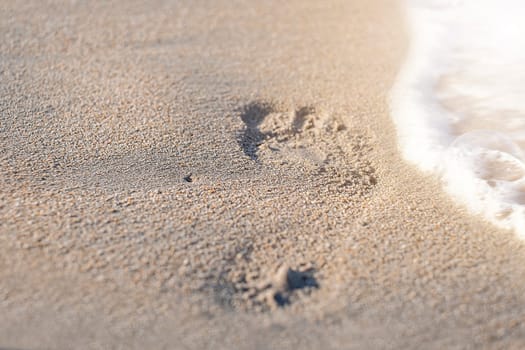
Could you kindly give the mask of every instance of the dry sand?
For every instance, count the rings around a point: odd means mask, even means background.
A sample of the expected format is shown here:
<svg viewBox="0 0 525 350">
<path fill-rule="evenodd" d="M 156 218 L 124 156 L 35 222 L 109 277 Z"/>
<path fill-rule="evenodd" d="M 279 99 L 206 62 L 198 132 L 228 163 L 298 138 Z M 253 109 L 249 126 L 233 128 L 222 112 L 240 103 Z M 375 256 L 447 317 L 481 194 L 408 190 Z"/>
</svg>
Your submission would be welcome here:
<svg viewBox="0 0 525 350">
<path fill-rule="evenodd" d="M 400 159 L 386 101 L 406 46 L 398 2 L 388 0 L 240 1 L 129 1 L 1 1 L 0 6 L 0 274 L 0 349 L 59 349 L 310 348 L 314 349 L 409 348 L 525 348 L 525 247 L 510 233 L 496 230 L 452 203 L 432 178 L 425 177 Z"/>
</svg>

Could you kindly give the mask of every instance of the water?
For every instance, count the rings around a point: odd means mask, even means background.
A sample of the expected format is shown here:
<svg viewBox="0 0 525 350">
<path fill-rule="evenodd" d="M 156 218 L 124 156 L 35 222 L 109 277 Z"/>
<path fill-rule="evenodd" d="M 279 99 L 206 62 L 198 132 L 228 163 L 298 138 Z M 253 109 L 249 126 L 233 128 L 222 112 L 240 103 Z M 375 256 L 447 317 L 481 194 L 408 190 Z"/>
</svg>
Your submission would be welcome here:
<svg viewBox="0 0 525 350">
<path fill-rule="evenodd" d="M 480 214 L 498 226 L 514 230 L 520 237 L 525 238 L 525 0 L 406 0 L 406 15 L 411 37 L 411 47 L 404 66 L 392 91 L 391 110 L 397 129 L 400 146 L 405 157 L 422 169 L 439 175 L 447 191 L 472 211 Z"/>
</svg>

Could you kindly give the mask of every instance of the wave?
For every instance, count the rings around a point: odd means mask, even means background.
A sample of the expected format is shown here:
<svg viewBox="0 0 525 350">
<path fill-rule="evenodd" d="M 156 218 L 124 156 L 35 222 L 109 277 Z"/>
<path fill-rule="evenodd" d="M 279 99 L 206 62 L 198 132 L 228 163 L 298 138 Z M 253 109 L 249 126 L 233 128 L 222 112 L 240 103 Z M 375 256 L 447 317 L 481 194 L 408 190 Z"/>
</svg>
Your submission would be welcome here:
<svg viewBox="0 0 525 350">
<path fill-rule="evenodd" d="M 525 3 L 521 0 L 460 0 L 456 1 L 408 0 L 406 4 L 406 16 L 411 38 L 411 45 L 405 62 L 391 93 L 391 112 L 397 130 L 400 147 L 404 156 L 423 170 L 437 174 L 442 180 L 446 191 L 474 212 L 503 228 L 512 229 L 521 237 L 525 237 L 525 23 L 522 19 Z"/>
</svg>

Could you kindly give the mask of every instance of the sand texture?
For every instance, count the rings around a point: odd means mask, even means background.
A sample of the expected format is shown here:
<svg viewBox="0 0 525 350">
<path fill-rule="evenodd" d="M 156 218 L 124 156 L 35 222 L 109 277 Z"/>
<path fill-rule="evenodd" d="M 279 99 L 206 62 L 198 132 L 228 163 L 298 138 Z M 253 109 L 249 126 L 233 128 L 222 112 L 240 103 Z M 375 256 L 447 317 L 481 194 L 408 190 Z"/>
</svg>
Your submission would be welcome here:
<svg viewBox="0 0 525 350">
<path fill-rule="evenodd" d="M 325 0 L 257 1 L 251 0 L 43 1 L 1 1 L 0 15 L 0 349 L 362 349 L 525 348 L 525 247 L 511 233 L 500 231 L 467 214 L 442 192 L 438 183 L 400 160 L 386 100 L 407 45 L 399 4 L 390 0 Z"/>
</svg>

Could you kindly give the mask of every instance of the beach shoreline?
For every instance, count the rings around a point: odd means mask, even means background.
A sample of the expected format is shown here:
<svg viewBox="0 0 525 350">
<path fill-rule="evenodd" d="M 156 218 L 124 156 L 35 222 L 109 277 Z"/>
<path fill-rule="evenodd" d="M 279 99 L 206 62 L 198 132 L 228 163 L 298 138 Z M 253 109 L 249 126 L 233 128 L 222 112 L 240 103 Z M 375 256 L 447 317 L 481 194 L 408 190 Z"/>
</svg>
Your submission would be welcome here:
<svg viewBox="0 0 525 350">
<path fill-rule="evenodd" d="M 1 165 L 0 214 L 0 323 L 0 348 L 313 348 L 398 348 L 491 347 L 518 348 L 523 345 L 525 305 L 525 249 L 517 238 L 470 215 L 444 193 L 438 180 L 406 163 L 398 153 L 396 132 L 389 114 L 388 97 L 408 45 L 399 3 L 386 0 L 363 1 L 217 2 L 157 0 L 82 3 L 53 1 L 2 4 L 0 52 Z"/>
</svg>

